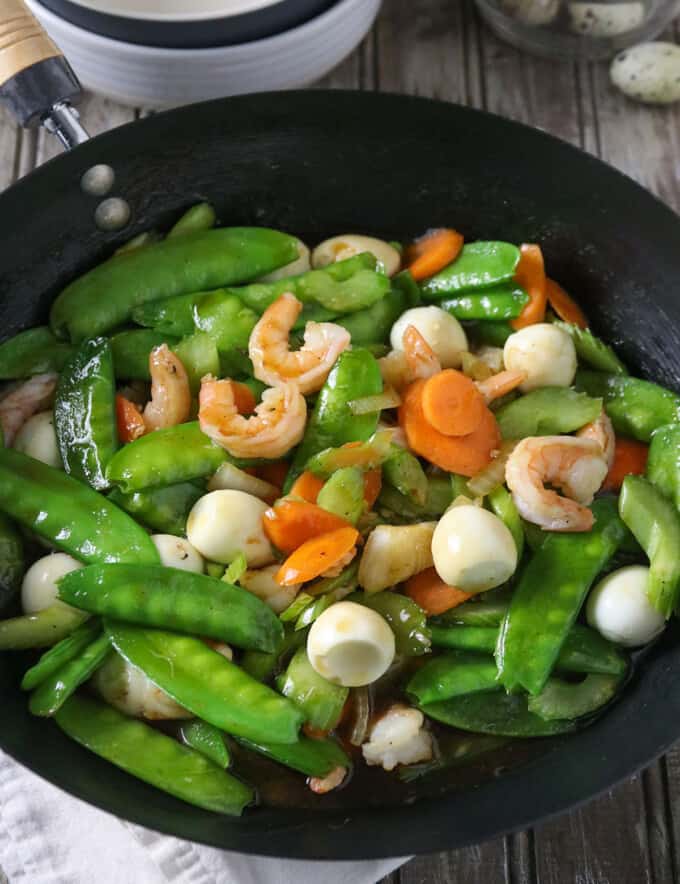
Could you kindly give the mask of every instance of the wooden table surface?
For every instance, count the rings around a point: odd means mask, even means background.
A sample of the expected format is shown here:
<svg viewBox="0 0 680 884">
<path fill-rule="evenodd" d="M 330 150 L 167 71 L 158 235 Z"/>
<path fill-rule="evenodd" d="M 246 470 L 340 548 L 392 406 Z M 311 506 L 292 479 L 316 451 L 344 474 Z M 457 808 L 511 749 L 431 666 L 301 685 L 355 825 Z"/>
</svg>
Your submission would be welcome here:
<svg viewBox="0 0 680 884">
<path fill-rule="evenodd" d="M 433 97 L 481 108 L 540 127 L 599 156 L 639 181 L 676 209 L 680 211 L 680 106 L 656 109 L 632 103 L 611 88 L 606 65 L 561 64 L 522 55 L 496 40 L 476 17 L 470 0 L 387 0 L 376 25 L 361 47 L 319 85 L 325 87 L 390 91 Z M 471 848 L 415 859 L 391 876 L 383 884 L 437 884 L 450 881 L 467 884 L 669 884 L 680 880 L 680 746 L 642 773 L 584 807 L 535 828 Z M 45 133 L 19 132 L 0 110 L 0 190 L 59 151 Z M 80 107 L 85 125 L 93 135 L 136 118 L 141 112 L 89 95 Z"/>
</svg>

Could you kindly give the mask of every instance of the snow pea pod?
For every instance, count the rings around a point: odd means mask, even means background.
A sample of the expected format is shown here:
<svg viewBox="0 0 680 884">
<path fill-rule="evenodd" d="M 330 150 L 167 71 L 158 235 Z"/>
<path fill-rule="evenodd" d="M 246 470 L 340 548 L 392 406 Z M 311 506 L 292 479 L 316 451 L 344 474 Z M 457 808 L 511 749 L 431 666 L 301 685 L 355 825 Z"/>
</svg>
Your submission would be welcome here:
<svg viewBox="0 0 680 884">
<path fill-rule="evenodd" d="M 114 370 L 111 346 L 107 338 L 97 338 L 83 343 L 62 371 L 56 391 L 54 410 L 54 425 L 62 459 L 67 472 L 98 490 L 109 487 L 104 470 L 118 447 L 118 437 L 116 420 Z"/>
<path fill-rule="evenodd" d="M 222 769 L 228 769 L 230 762 L 230 754 L 223 735 L 219 729 L 208 723 L 199 719 L 196 719 L 182 725 L 180 732 L 183 741 L 190 747 L 194 749 Z"/>
<path fill-rule="evenodd" d="M 298 252 L 295 238 L 274 230 L 263 228 L 234 227 L 210 230 L 169 239 L 109 259 L 74 281 L 62 291 L 53 304 L 50 316 L 50 327 L 60 337 L 69 336 L 76 342 L 105 333 L 129 320 L 134 308 L 143 303 L 161 298 L 236 284 L 266 273 L 295 259 Z"/>
<path fill-rule="evenodd" d="M 240 815 L 242 810 L 255 799 L 252 790 L 239 780 L 218 768 L 198 753 L 175 740 L 139 721 L 128 718 L 113 708 L 95 700 L 81 696 L 72 696 L 55 716 L 57 724 L 66 734 L 86 748 L 140 779 L 186 802 L 207 810 L 230 815 Z"/>
<path fill-rule="evenodd" d="M 137 627 L 106 620 L 105 626 L 117 651 L 133 665 L 138 667 L 159 687 L 199 718 L 231 734 L 256 741 L 284 743 L 295 743 L 304 715 L 293 703 L 251 677 L 239 667 L 195 638 L 158 630 Z"/>
<path fill-rule="evenodd" d="M 115 487 L 108 495 L 108 499 L 147 527 L 157 532 L 175 535 L 185 535 L 186 524 L 189 513 L 196 502 L 205 492 L 199 485 L 191 482 L 184 482 L 176 484 L 142 491 L 126 493 Z"/>
<path fill-rule="evenodd" d="M 501 624 L 508 609 L 509 601 L 481 601 L 473 599 L 429 621 L 430 626 L 444 627 L 457 625 L 475 627 L 493 627 Z"/>
<path fill-rule="evenodd" d="M 566 387 L 545 387 L 532 391 L 504 406 L 495 413 L 503 439 L 521 439 L 528 436 L 551 435 L 559 435 L 572 432 L 597 419 L 601 412 L 603 403 L 601 398 L 595 398 Z"/>
<path fill-rule="evenodd" d="M 154 330 L 160 334 L 181 337 L 192 334 L 195 329 L 193 314 L 195 304 L 208 293 L 204 292 L 193 292 L 152 301 L 141 304 L 134 308 L 132 312 L 132 319 L 137 324 Z M 226 289 L 219 289 L 215 291 L 226 293 Z"/>
<path fill-rule="evenodd" d="M 349 689 L 329 682 L 314 670 L 308 658 L 305 648 L 301 646 L 293 656 L 285 672 L 280 677 L 277 685 L 282 694 L 287 697 L 301 709 L 307 722 L 315 729 L 330 731 L 336 727 L 340 720 L 344 706 L 349 694 Z"/>
<path fill-rule="evenodd" d="M 71 356 L 73 349 L 70 345 L 57 339 L 48 327 L 43 326 L 30 329 L 20 333 L 0 344 L 0 380 L 19 379 L 42 373 L 60 371 Z"/>
<path fill-rule="evenodd" d="M 542 691 L 537 695 L 528 698 L 528 711 L 547 721 L 566 719 L 575 719 L 593 713 L 607 704 L 615 697 L 622 682 L 621 677 L 602 674 L 590 674 L 582 682 L 572 683 L 553 678 L 549 679 Z"/>
<path fill-rule="evenodd" d="M 206 575 L 163 566 L 121 565 L 97 565 L 71 572 L 59 581 L 59 598 L 77 608 L 129 622 L 171 629 L 214 638 L 237 646 L 265 651 L 274 651 L 283 635 L 282 625 L 270 607 L 250 592 Z"/>
<path fill-rule="evenodd" d="M 79 654 L 67 662 L 53 674 L 42 681 L 32 694 L 29 701 L 29 709 L 33 715 L 44 717 L 52 717 L 81 684 L 85 682 L 104 661 L 111 651 L 111 643 L 108 635 L 102 634 L 95 639 Z"/>
<path fill-rule="evenodd" d="M 487 345 L 502 348 L 507 340 L 513 332 L 513 330 L 507 321 L 485 321 L 481 320 L 473 323 L 466 324 L 465 329 L 469 337 L 478 345 Z"/>
<path fill-rule="evenodd" d="M 174 346 L 173 350 L 182 363 L 187 373 L 192 393 L 197 394 L 203 377 L 208 374 L 216 376 L 220 374 L 221 365 L 220 358 L 216 343 L 210 335 L 204 332 L 197 331 L 183 338 Z"/>
<path fill-rule="evenodd" d="M 378 343 L 388 343 L 391 329 L 396 320 L 408 309 L 419 305 L 422 300 L 419 288 L 408 271 L 403 271 L 392 278 L 390 291 L 380 300 L 371 306 L 348 315 L 339 317 L 335 322 L 350 332 L 353 346 L 366 346 Z"/>
<path fill-rule="evenodd" d="M 614 554 L 625 536 L 626 529 L 618 515 L 615 502 L 609 497 L 595 501 L 592 508 L 596 523 L 590 532 L 571 534 L 551 533 L 523 571 L 501 628 L 496 649 L 496 660 L 504 687 L 511 692 L 521 687 L 535 695 L 543 689 L 592 583 Z"/>
<path fill-rule="evenodd" d="M 524 544 L 525 538 L 521 519 L 511 494 L 507 490 L 504 485 L 500 485 L 488 494 L 488 498 L 489 504 L 492 510 L 504 523 L 509 530 L 513 537 L 517 550 L 518 561 L 521 560 L 524 548 Z"/>
<path fill-rule="evenodd" d="M 27 671 L 22 679 L 21 686 L 22 690 L 32 690 L 44 681 L 52 676 L 66 664 L 75 658 L 97 638 L 101 631 L 101 624 L 98 618 L 91 618 L 80 625 L 74 631 L 43 654 L 38 662 Z"/>
<path fill-rule="evenodd" d="M 159 561 L 157 550 L 147 534 L 129 515 L 87 486 L 64 473 L 11 449 L 2 448 L 0 452 L 0 508 L 21 524 L 64 551 L 86 563 L 109 562 L 126 562 L 138 564 L 153 564 Z"/>
<path fill-rule="evenodd" d="M 318 495 L 317 502 L 318 506 L 341 517 L 351 524 L 356 525 L 365 508 L 364 495 L 364 474 L 358 467 L 344 467 L 335 471 L 329 479 L 325 482 Z"/>
<path fill-rule="evenodd" d="M 120 332 L 113 336 L 110 341 L 115 375 L 117 379 L 150 381 L 149 358 L 151 350 L 165 343 L 172 349 L 178 342 L 180 338 L 159 332 L 153 329 L 133 329 Z"/>
<path fill-rule="evenodd" d="M 179 236 L 183 236 L 208 230 L 214 227 L 216 222 L 216 214 L 214 208 L 208 202 L 202 202 L 191 207 L 184 213 L 167 234 L 167 239 L 171 239 Z"/>
<path fill-rule="evenodd" d="M 214 342 L 219 352 L 227 352 L 236 348 L 247 349 L 250 336 L 259 318 L 258 314 L 244 305 L 240 299 L 232 294 L 221 292 L 207 293 L 195 303 L 193 309 L 193 317 L 195 328 L 209 335 Z"/>
<path fill-rule="evenodd" d="M 529 299 L 526 291 L 516 284 L 506 283 L 506 284 L 485 290 L 481 293 L 459 295 L 453 298 L 442 301 L 439 306 L 455 317 L 460 320 L 474 320 L 495 321 L 513 319 L 519 316 Z"/>
<path fill-rule="evenodd" d="M 277 744 L 271 742 L 255 741 L 237 737 L 236 742 L 244 748 L 265 756 L 307 776 L 318 777 L 324 777 L 337 767 L 341 766 L 347 768 L 351 768 L 351 761 L 336 741 L 330 738 L 322 739 L 312 739 L 305 737 L 300 737 L 295 743 Z"/>
<path fill-rule="evenodd" d="M 0 511 L 0 611 L 13 599 L 19 589 L 24 572 L 25 565 L 24 554 L 24 545 L 20 533 L 8 518 Z"/>
<path fill-rule="evenodd" d="M 676 509 L 680 512 L 680 423 L 660 427 L 653 433 L 649 450 L 646 474 L 647 478 L 668 498 L 674 502 Z"/>
<path fill-rule="evenodd" d="M 392 445 L 388 456 L 383 465 L 383 479 L 416 506 L 421 507 L 426 504 L 428 495 L 428 479 L 418 459 L 409 451 L 396 445 Z"/>
<path fill-rule="evenodd" d="M 646 479 L 640 476 L 628 475 L 623 482 L 619 499 L 619 510 L 621 517 L 644 550 L 650 562 L 650 569 L 647 591 L 651 604 L 668 619 L 678 606 L 680 591 L 680 515 L 671 502 L 653 485 Z"/>
<path fill-rule="evenodd" d="M 250 650 L 244 652 L 240 661 L 241 668 L 252 677 L 258 681 L 267 681 L 275 671 L 281 668 L 288 656 L 298 648 L 306 643 L 307 631 L 296 631 L 287 626 L 284 630 L 284 635 L 275 652 L 268 653 Z"/>
<path fill-rule="evenodd" d="M 163 238 L 161 234 L 152 230 L 144 231 L 133 237 L 118 248 L 114 254 L 117 255 L 124 254 L 144 247 L 152 243 L 161 241 Z"/>
<path fill-rule="evenodd" d="M 477 692 L 498 689 L 498 672 L 494 660 L 479 654 L 459 650 L 443 654 L 429 661 L 411 677 L 406 686 L 406 691 L 420 704 L 432 703 Z"/>
<path fill-rule="evenodd" d="M 372 594 L 356 592 L 349 596 L 348 600 L 364 605 L 375 611 L 385 619 L 394 633 L 396 653 L 406 656 L 419 656 L 429 653 L 431 644 L 430 630 L 427 624 L 425 613 L 413 600 L 399 593 L 391 591 L 383 591 Z"/>
<path fill-rule="evenodd" d="M 62 605 L 54 605 L 35 614 L 25 615 L 0 621 L 0 650 L 20 650 L 47 647 L 54 645 L 68 636 L 88 618 L 88 614 L 70 609 Z"/>
<path fill-rule="evenodd" d="M 590 371 L 578 371 L 575 380 L 575 386 L 592 396 L 603 397 L 604 407 L 617 432 L 644 442 L 649 442 L 654 431 L 664 425 L 676 422 L 680 417 L 680 396 L 656 384 L 636 378 Z"/>
<path fill-rule="evenodd" d="M 571 323 L 555 320 L 554 324 L 569 334 L 573 341 L 578 358 L 595 370 L 620 375 L 628 375 L 628 370 L 611 347 L 598 338 L 588 329 L 582 329 L 578 326 Z"/>
<path fill-rule="evenodd" d="M 514 245 L 505 242 L 479 241 L 464 245 L 457 259 L 434 276 L 424 282 L 421 286 L 424 298 L 430 300 L 440 300 L 447 295 L 494 287 L 512 280 L 520 257 L 519 249 Z"/>
</svg>

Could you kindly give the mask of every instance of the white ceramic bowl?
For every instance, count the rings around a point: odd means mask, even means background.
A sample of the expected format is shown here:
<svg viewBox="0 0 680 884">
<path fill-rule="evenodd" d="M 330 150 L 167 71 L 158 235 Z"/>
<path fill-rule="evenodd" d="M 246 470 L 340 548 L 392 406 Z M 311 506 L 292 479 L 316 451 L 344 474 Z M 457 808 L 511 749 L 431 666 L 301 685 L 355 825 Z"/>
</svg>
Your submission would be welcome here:
<svg viewBox="0 0 680 884">
<path fill-rule="evenodd" d="M 46 9 L 36 0 L 25 1 L 66 56 L 85 87 L 127 105 L 157 108 L 168 107 L 230 95 L 299 87 L 310 83 L 326 74 L 356 47 L 370 29 L 383 0 L 340 0 L 328 11 L 298 27 L 272 37 L 235 46 L 206 49 L 165 49 L 122 42 L 98 35 L 69 23 Z"/>
</svg>

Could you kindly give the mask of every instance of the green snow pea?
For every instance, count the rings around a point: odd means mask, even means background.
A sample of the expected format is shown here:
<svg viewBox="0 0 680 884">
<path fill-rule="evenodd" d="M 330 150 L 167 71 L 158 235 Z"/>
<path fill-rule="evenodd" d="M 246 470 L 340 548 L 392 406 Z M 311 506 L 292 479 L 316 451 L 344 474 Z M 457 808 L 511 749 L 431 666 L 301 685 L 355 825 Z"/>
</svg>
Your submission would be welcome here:
<svg viewBox="0 0 680 884">
<path fill-rule="evenodd" d="M 484 321 L 480 320 L 470 324 L 466 324 L 465 329 L 471 339 L 478 345 L 485 345 L 503 348 L 506 341 L 514 331 L 508 322 L 504 321 Z"/>
<path fill-rule="evenodd" d="M 365 441 L 376 431 L 379 417 L 377 413 L 356 416 L 351 413 L 348 403 L 353 400 L 383 393 L 382 379 L 377 361 L 367 349 L 355 348 L 342 353 L 329 375 L 317 398 L 314 408 L 307 424 L 304 437 L 296 452 L 284 486 L 284 492 L 288 491 L 311 457 L 327 448 L 338 447 L 348 442 Z"/>
<path fill-rule="evenodd" d="M 406 310 L 419 305 L 421 301 L 420 290 L 408 271 L 403 271 L 391 279 L 391 288 L 383 298 L 371 306 L 346 316 L 342 316 L 334 321 L 350 332 L 353 346 L 365 346 L 377 343 L 388 343 L 392 326 Z"/>
<path fill-rule="evenodd" d="M 420 287 L 426 300 L 440 300 L 446 296 L 458 293 L 490 288 L 512 281 L 520 256 L 520 250 L 515 246 L 506 242 L 480 241 L 464 245 L 457 259 L 434 276 L 424 282 Z"/>
<path fill-rule="evenodd" d="M 599 674 L 589 674 L 583 681 L 576 683 L 566 682 L 560 679 L 550 678 L 543 689 L 538 695 L 529 697 L 528 704 L 529 712 L 537 715 L 545 721 L 551 721 L 565 719 L 575 719 L 591 714 L 607 704 L 613 699 L 622 683 L 622 678 L 613 675 Z"/>
<path fill-rule="evenodd" d="M 509 530 L 513 537 L 517 550 L 518 561 L 521 559 L 524 548 L 524 542 L 525 538 L 521 519 L 511 494 L 507 490 L 504 485 L 500 485 L 488 494 L 488 500 L 494 514 L 501 519 Z"/>
<path fill-rule="evenodd" d="M 393 431 L 387 430 L 379 430 L 366 441 L 354 446 L 350 449 L 343 447 L 325 449 L 311 457 L 305 466 L 305 470 L 310 471 L 320 478 L 329 478 L 338 470 L 360 463 L 362 470 L 369 470 L 381 466 L 392 451 L 391 439 Z"/>
<path fill-rule="evenodd" d="M 244 652 L 240 661 L 241 668 L 248 674 L 258 681 L 267 681 L 275 671 L 281 668 L 288 656 L 299 647 L 305 644 L 308 631 L 295 631 L 288 625 L 284 630 L 284 636 L 275 652 L 268 653 L 250 650 Z"/>
<path fill-rule="evenodd" d="M 676 509 L 680 510 L 680 422 L 661 427 L 653 433 L 649 450 L 646 472 L 647 478 L 668 498 L 674 502 Z"/>
<path fill-rule="evenodd" d="M 169 632 L 127 625 L 107 620 L 105 626 L 117 651 L 131 664 L 138 667 L 159 687 L 196 716 L 228 733 L 256 741 L 294 743 L 303 720 L 303 713 L 290 701 L 254 679 L 239 667 L 208 647 L 198 639 Z"/>
<path fill-rule="evenodd" d="M 0 621 L 0 650 L 20 650 L 47 647 L 54 645 L 68 636 L 87 619 L 88 615 L 82 612 L 72 610 L 62 605 L 54 605 L 35 614 L 25 615 Z"/>
<path fill-rule="evenodd" d="M 444 627 L 450 626 L 491 627 L 501 625 L 508 608 L 509 601 L 504 600 L 492 601 L 482 600 L 478 597 L 428 621 L 431 626 Z"/>
<path fill-rule="evenodd" d="M 111 651 L 111 643 L 108 635 L 102 634 L 95 639 L 77 656 L 67 662 L 52 675 L 43 680 L 31 695 L 29 702 L 29 709 L 33 715 L 44 717 L 52 717 L 81 684 L 85 682 L 104 661 Z"/>
<path fill-rule="evenodd" d="M 139 325 L 147 327 L 154 330 L 160 334 L 181 337 L 192 334 L 195 330 L 194 317 L 194 305 L 208 293 L 204 292 L 192 292 L 187 294 L 179 295 L 143 303 L 133 309 L 132 314 L 133 321 Z M 216 291 L 227 292 L 222 289 Z"/>
<path fill-rule="evenodd" d="M 338 766 L 351 768 L 351 761 L 336 741 L 330 738 L 322 739 L 313 739 L 301 736 L 295 743 L 277 744 L 270 742 L 249 740 L 237 737 L 236 742 L 246 749 L 265 756 L 307 776 L 316 777 L 325 777 Z"/>
<path fill-rule="evenodd" d="M 623 482 L 619 499 L 619 510 L 621 517 L 644 550 L 651 563 L 647 591 L 651 604 L 668 619 L 678 606 L 680 591 L 680 515 L 671 502 L 653 485 L 645 478 L 628 474 Z"/>
<path fill-rule="evenodd" d="M 598 338 L 588 329 L 582 329 L 574 324 L 555 320 L 554 324 L 570 335 L 574 343 L 578 358 L 595 370 L 620 375 L 628 375 L 628 371 L 611 347 Z"/>
<path fill-rule="evenodd" d="M 167 239 L 171 239 L 177 237 L 201 232 L 213 228 L 216 223 L 216 214 L 214 209 L 208 202 L 202 202 L 191 207 L 184 213 L 167 234 Z"/>
<path fill-rule="evenodd" d="M 219 354 L 216 343 L 210 335 L 204 332 L 198 331 L 181 339 L 173 348 L 175 353 L 182 363 L 187 373 L 192 393 L 196 394 L 200 388 L 202 378 L 208 374 L 215 376 L 221 375 L 221 366 Z"/>
<path fill-rule="evenodd" d="M 615 430 L 619 433 L 649 443 L 654 431 L 664 425 L 676 422 L 680 417 L 680 396 L 656 384 L 635 378 L 589 371 L 577 371 L 575 386 L 592 396 L 603 397 L 605 410 L 612 422 Z"/>
<path fill-rule="evenodd" d="M 119 255 L 131 252 L 137 250 L 155 242 L 159 242 L 163 239 L 162 235 L 155 231 L 143 231 L 126 242 L 115 251 L 114 255 Z"/>
<path fill-rule="evenodd" d="M 222 769 L 227 769 L 230 764 L 230 754 L 223 735 L 219 729 L 208 723 L 199 719 L 195 719 L 182 725 L 180 731 L 182 739 L 188 746 L 195 750 Z"/>
<path fill-rule="evenodd" d="M 356 525 L 365 508 L 364 493 L 364 476 L 362 470 L 357 467 L 344 467 L 337 470 L 325 482 L 318 495 L 317 502 L 318 506 L 343 518 L 352 525 Z"/>
<path fill-rule="evenodd" d="M 526 696 L 495 691 L 496 692 L 479 692 L 434 703 L 422 705 L 421 709 L 426 716 L 455 728 L 478 733 L 512 737 L 542 737 L 565 733 L 576 729 L 576 723 L 570 719 L 558 719 L 547 721 L 529 710 Z"/>
<path fill-rule="evenodd" d="M 429 485 L 427 477 L 418 459 L 409 451 L 396 445 L 392 445 L 388 456 L 383 465 L 383 479 L 413 504 L 418 507 L 422 507 L 427 503 Z"/>
<path fill-rule="evenodd" d="M 383 591 L 373 594 L 356 592 L 349 596 L 348 600 L 368 607 L 380 614 L 388 623 L 395 635 L 396 653 L 405 656 L 419 656 L 429 653 L 431 644 L 430 632 L 424 611 L 410 598 L 394 591 Z"/>
<path fill-rule="evenodd" d="M 413 696 L 419 704 L 426 704 L 461 696 L 479 691 L 498 690 L 498 671 L 493 658 L 460 650 L 443 654 L 429 661 L 411 677 L 406 686 L 407 693 Z"/>
<path fill-rule="evenodd" d="M 107 338 L 98 338 L 83 343 L 62 371 L 56 391 L 54 407 L 54 424 L 60 452 L 67 473 L 87 483 L 97 490 L 103 490 L 109 486 L 104 471 L 119 445 L 116 419 L 114 369 L 111 346 Z"/>
<path fill-rule="evenodd" d="M 255 799 L 251 788 L 217 767 L 197 752 L 138 720 L 131 719 L 111 707 L 92 699 L 81 696 L 72 696 L 57 713 L 56 722 L 65 733 L 86 748 L 140 779 L 186 802 L 210 811 L 231 815 L 240 815 L 243 809 Z"/>
<path fill-rule="evenodd" d="M 544 387 L 530 392 L 514 400 L 497 411 L 496 415 L 502 436 L 506 439 L 521 439 L 528 436 L 549 435 L 560 435 L 572 432 L 597 419 L 601 412 L 603 403 L 601 398 L 592 398 L 584 393 L 579 393 L 568 387 Z"/>
<path fill-rule="evenodd" d="M 189 513 L 196 502 L 205 492 L 199 485 L 191 482 L 184 482 L 148 490 L 125 493 L 116 487 L 108 494 L 108 499 L 117 506 L 124 510 L 144 525 L 153 531 L 175 535 L 184 535 L 186 531 L 186 524 Z"/>
<path fill-rule="evenodd" d="M 313 599 L 304 609 L 299 615 L 295 623 L 295 631 L 303 630 L 312 625 L 328 607 L 338 600 L 336 592 L 328 592 Z"/>
<path fill-rule="evenodd" d="M 535 552 L 540 548 L 547 537 L 551 532 L 544 531 L 541 527 L 532 523 L 522 520 L 522 525 L 526 542 L 530 549 Z"/>
<path fill-rule="evenodd" d="M 27 671 L 22 679 L 21 686 L 22 690 L 32 690 L 44 681 L 54 675 L 64 666 L 78 656 L 97 638 L 101 631 L 101 624 L 98 618 L 91 618 L 80 625 L 74 631 L 43 654 L 38 662 Z"/>
<path fill-rule="evenodd" d="M 473 294 L 464 294 L 442 301 L 439 306 L 455 317 L 460 320 L 472 320 L 495 321 L 513 319 L 519 316 L 524 306 L 529 300 L 527 293 L 522 287 L 512 283 L 505 284 Z"/>
<path fill-rule="evenodd" d="M 305 647 L 300 647 L 293 656 L 285 672 L 280 677 L 278 685 L 280 691 L 301 709 L 307 722 L 315 729 L 330 731 L 336 727 L 340 720 L 343 708 L 349 694 L 349 689 L 329 682 L 316 672 L 309 661 Z"/>
<path fill-rule="evenodd" d="M 427 497 L 425 503 L 421 506 L 413 503 L 411 499 L 390 485 L 383 485 L 376 506 L 379 511 L 390 523 L 399 524 L 408 524 L 415 521 L 426 521 L 435 516 L 441 516 L 449 506 L 454 498 L 451 483 L 448 477 L 442 476 L 428 477 Z"/>
<path fill-rule="evenodd" d="M 72 347 L 67 343 L 57 340 L 49 328 L 44 325 L 24 331 L 3 342 L 0 346 L 0 380 L 20 379 L 47 372 L 60 371 L 72 354 Z"/>
<path fill-rule="evenodd" d="M 172 349 L 178 343 L 179 338 L 161 333 L 153 329 L 133 329 L 120 332 L 113 336 L 110 341 L 115 375 L 117 379 L 150 381 L 149 360 L 150 354 L 153 349 L 165 343 Z"/>
<path fill-rule="evenodd" d="M 164 566 L 120 565 L 97 565 L 71 572 L 59 581 L 59 598 L 75 607 L 94 613 L 142 625 L 166 628 L 214 638 L 237 646 L 265 651 L 274 651 L 283 635 L 281 623 L 271 609 L 253 594 L 239 587 L 205 575 Z"/>
<path fill-rule="evenodd" d="M 112 504 L 102 495 L 60 470 L 55 469 L 11 449 L 0 449 L 0 508 L 22 525 L 85 563 L 110 562 L 126 562 L 138 564 L 153 564 L 159 561 L 157 550 L 147 534 L 129 515 Z"/>
<path fill-rule="evenodd" d="M 25 568 L 23 540 L 18 530 L 4 514 L 0 512 L 0 610 L 14 598 L 21 584 Z"/>
<path fill-rule="evenodd" d="M 250 336 L 259 318 L 257 313 L 245 306 L 238 297 L 227 293 L 216 292 L 206 294 L 195 303 L 193 310 L 193 318 L 195 326 L 199 331 L 204 332 L 213 340 L 219 352 L 227 352 L 235 348 L 247 350 Z"/>
<path fill-rule="evenodd" d="M 397 775 L 402 782 L 409 783 L 431 774 L 436 773 L 454 766 L 462 765 L 482 755 L 500 748 L 508 743 L 507 739 L 499 737 L 476 735 L 472 737 L 450 733 L 437 737 L 438 755 L 430 761 L 403 766 L 397 768 Z"/>
<path fill-rule="evenodd" d="M 236 227 L 210 230 L 169 239 L 109 259 L 68 285 L 55 300 L 50 315 L 50 327 L 60 338 L 68 335 L 76 342 L 107 332 L 129 320 L 134 308 L 143 303 L 161 298 L 236 284 L 269 272 L 295 259 L 298 253 L 296 238 L 274 230 L 263 228 Z"/>
<path fill-rule="evenodd" d="M 615 553 L 626 533 L 624 525 L 618 515 L 615 502 L 609 497 L 595 501 L 592 508 L 596 523 L 590 532 L 565 534 L 551 533 L 523 571 L 501 628 L 496 651 L 496 659 L 502 684 L 510 692 L 522 687 L 532 694 L 538 694 L 544 687 L 591 585 Z"/>
</svg>

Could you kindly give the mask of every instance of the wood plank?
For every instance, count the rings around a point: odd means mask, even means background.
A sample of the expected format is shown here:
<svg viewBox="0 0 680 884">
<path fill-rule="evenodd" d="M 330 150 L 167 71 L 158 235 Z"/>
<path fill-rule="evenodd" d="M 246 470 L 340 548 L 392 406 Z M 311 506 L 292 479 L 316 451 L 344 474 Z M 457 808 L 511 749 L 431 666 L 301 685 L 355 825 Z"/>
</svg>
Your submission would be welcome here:
<svg viewBox="0 0 680 884">
<path fill-rule="evenodd" d="M 652 881 L 660 883 L 674 881 L 671 812 L 667 784 L 667 773 L 664 758 L 650 766 L 642 775 L 645 804 L 644 821 L 646 825 L 652 876 Z"/>
<path fill-rule="evenodd" d="M 447 852 L 416 858 L 399 870 L 399 884 L 453 884 L 457 882 L 463 884 L 510 884 L 508 864 L 508 854 L 504 839 L 497 840 L 455 851 Z M 515 879 L 512 884 L 520 884 Z"/>
<path fill-rule="evenodd" d="M 9 186 L 15 178 L 18 170 L 18 152 L 20 147 L 19 130 L 10 115 L 4 108 L 0 108 L 0 192 Z"/>
<path fill-rule="evenodd" d="M 680 881 L 680 743 L 674 746 L 666 755 L 662 761 L 661 766 L 666 822 L 668 833 L 669 847 L 668 851 L 672 877 L 667 880 Z"/>
</svg>

